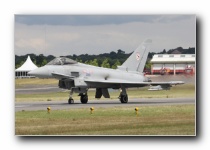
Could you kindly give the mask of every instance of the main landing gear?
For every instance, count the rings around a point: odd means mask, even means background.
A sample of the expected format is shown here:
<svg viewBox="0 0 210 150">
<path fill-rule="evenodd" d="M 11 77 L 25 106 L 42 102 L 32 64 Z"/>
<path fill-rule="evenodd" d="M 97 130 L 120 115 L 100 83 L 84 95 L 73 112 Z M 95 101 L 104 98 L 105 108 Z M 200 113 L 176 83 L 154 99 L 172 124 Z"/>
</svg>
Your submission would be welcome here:
<svg viewBox="0 0 210 150">
<path fill-rule="evenodd" d="M 122 104 L 123 103 L 127 103 L 128 101 L 128 95 L 127 94 L 125 95 L 120 94 L 119 98 Z"/>
<path fill-rule="evenodd" d="M 76 92 L 74 93 L 79 93 L 78 97 L 79 96 L 80 96 L 80 100 L 82 104 L 86 104 L 88 101 L 87 89 L 84 88 L 82 89 L 83 88 L 79 89 L 81 88 L 75 89 L 77 88 L 72 88 L 70 91 L 68 102 L 69 104 L 73 104 L 74 102 L 73 98 L 72 97 L 73 93 Z M 121 87 L 122 90 L 119 96 L 119 99 L 121 103 L 127 103 L 128 101 L 128 96 L 126 92 L 126 89 L 123 87 Z"/>
<path fill-rule="evenodd" d="M 119 96 L 119 101 L 120 99 L 121 103 L 127 103 L 128 101 L 128 94 L 127 96 L 126 89 L 124 88 L 122 88 L 122 91 Z"/>
<path fill-rule="evenodd" d="M 81 95 L 80 100 L 82 104 L 86 104 L 88 101 L 88 97 L 87 93 L 83 94 L 84 93 L 80 93 L 79 95 L 80 97 Z"/>
</svg>

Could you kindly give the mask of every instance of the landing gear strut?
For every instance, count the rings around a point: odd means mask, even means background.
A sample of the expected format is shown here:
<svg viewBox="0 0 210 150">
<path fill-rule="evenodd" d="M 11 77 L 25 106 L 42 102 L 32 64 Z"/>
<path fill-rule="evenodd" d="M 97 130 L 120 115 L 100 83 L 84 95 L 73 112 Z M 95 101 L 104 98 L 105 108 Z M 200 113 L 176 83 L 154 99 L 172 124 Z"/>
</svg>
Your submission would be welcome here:
<svg viewBox="0 0 210 150">
<path fill-rule="evenodd" d="M 73 93 L 73 89 L 71 89 L 69 96 L 68 102 L 69 104 L 73 104 L 74 102 L 73 98 L 72 97 Z"/>
<path fill-rule="evenodd" d="M 119 101 L 120 99 L 121 103 L 127 103 L 128 101 L 128 96 L 126 92 L 126 90 L 123 86 L 122 89 L 121 87 L 122 91 L 119 96 Z"/>
<path fill-rule="evenodd" d="M 119 98 L 122 104 L 123 103 L 127 103 L 128 102 L 128 98 L 127 94 L 125 95 L 120 94 Z"/>
<path fill-rule="evenodd" d="M 74 87 L 70 89 L 70 92 L 68 102 L 70 104 L 74 103 L 74 101 L 72 97 L 73 95 L 73 93 L 79 93 L 79 95 L 77 95 L 81 97 L 80 98 L 81 103 L 86 104 L 88 101 L 87 89 L 88 90 L 87 88 L 74 88 Z"/>
</svg>

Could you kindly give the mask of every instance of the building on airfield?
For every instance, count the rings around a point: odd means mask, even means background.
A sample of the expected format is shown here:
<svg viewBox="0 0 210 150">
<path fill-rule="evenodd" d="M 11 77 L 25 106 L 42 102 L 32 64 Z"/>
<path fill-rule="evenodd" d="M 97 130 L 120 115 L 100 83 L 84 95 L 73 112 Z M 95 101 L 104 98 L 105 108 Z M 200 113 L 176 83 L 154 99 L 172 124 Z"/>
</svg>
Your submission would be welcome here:
<svg viewBox="0 0 210 150">
<path fill-rule="evenodd" d="M 30 78 L 34 76 L 30 76 L 28 73 L 28 72 L 38 68 L 32 61 L 29 55 L 27 58 L 27 59 L 23 65 L 15 70 L 15 78 Z"/>
<path fill-rule="evenodd" d="M 151 60 L 152 65 L 151 68 L 151 74 L 175 74 L 194 74 L 195 72 L 195 54 L 155 54 Z"/>
</svg>

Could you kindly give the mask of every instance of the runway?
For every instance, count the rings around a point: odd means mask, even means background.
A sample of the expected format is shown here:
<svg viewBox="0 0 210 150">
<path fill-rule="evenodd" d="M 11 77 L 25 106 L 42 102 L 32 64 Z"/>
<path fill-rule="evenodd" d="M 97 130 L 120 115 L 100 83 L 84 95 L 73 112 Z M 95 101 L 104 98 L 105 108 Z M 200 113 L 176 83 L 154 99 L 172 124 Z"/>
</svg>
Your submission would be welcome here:
<svg viewBox="0 0 210 150">
<path fill-rule="evenodd" d="M 139 107 L 143 106 L 164 105 L 178 105 L 191 104 L 195 104 L 196 102 L 195 98 L 140 98 L 136 99 L 129 99 L 127 104 L 122 104 L 118 99 L 114 99 L 110 100 L 111 99 L 101 100 L 89 100 L 87 104 L 81 104 L 79 100 L 75 100 L 75 104 L 68 104 L 67 100 L 59 101 L 52 101 L 30 102 L 16 102 L 15 105 L 15 111 L 21 111 L 25 110 L 26 111 L 45 110 L 48 108 L 46 107 L 51 107 L 52 110 L 71 109 L 84 108 L 88 108 L 92 107 L 97 108 L 104 107 L 102 108 L 113 107 Z M 56 83 L 56 85 L 24 85 L 24 87 L 15 88 L 15 94 L 24 94 L 49 93 L 65 91 L 65 90 L 59 88 Z M 168 76 L 149 76 L 154 82 L 163 81 L 181 80 L 186 82 L 187 83 L 195 83 L 195 77 L 193 76 L 180 76 L 182 75 L 174 76 L 170 75 Z"/>
<path fill-rule="evenodd" d="M 113 100 L 107 99 L 109 100 L 89 100 L 87 104 L 81 104 L 79 100 L 75 100 L 74 103 L 75 104 L 68 104 L 67 101 L 53 101 L 33 102 L 16 102 L 15 105 L 15 111 L 28 111 L 43 110 L 47 110 L 47 107 L 51 107 L 51 110 L 73 109 L 82 108 L 87 108 L 94 107 L 95 109 L 98 108 L 119 107 L 139 107 L 143 106 L 168 105 L 179 105 L 190 104 L 194 104 L 196 103 L 195 98 L 143 98 L 139 99 L 129 99 L 128 103 L 124 104 L 123 104 L 117 99 Z"/>
</svg>

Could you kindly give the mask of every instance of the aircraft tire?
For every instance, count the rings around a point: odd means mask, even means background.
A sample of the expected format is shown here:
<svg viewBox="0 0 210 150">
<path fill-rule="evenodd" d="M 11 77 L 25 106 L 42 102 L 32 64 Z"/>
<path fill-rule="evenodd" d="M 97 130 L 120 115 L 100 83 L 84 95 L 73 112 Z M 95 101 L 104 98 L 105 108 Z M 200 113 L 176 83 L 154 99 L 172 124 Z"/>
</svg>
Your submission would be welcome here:
<svg viewBox="0 0 210 150">
<path fill-rule="evenodd" d="M 80 100 L 82 104 L 86 104 L 88 101 L 88 95 L 86 93 L 85 95 L 81 95 Z"/>
<path fill-rule="evenodd" d="M 68 102 L 69 104 L 73 104 L 74 102 L 75 101 L 71 98 L 69 98 Z"/>
<path fill-rule="evenodd" d="M 121 95 L 120 99 L 121 103 L 127 103 L 128 101 L 128 96 L 126 95 Z"/>
</svg>

